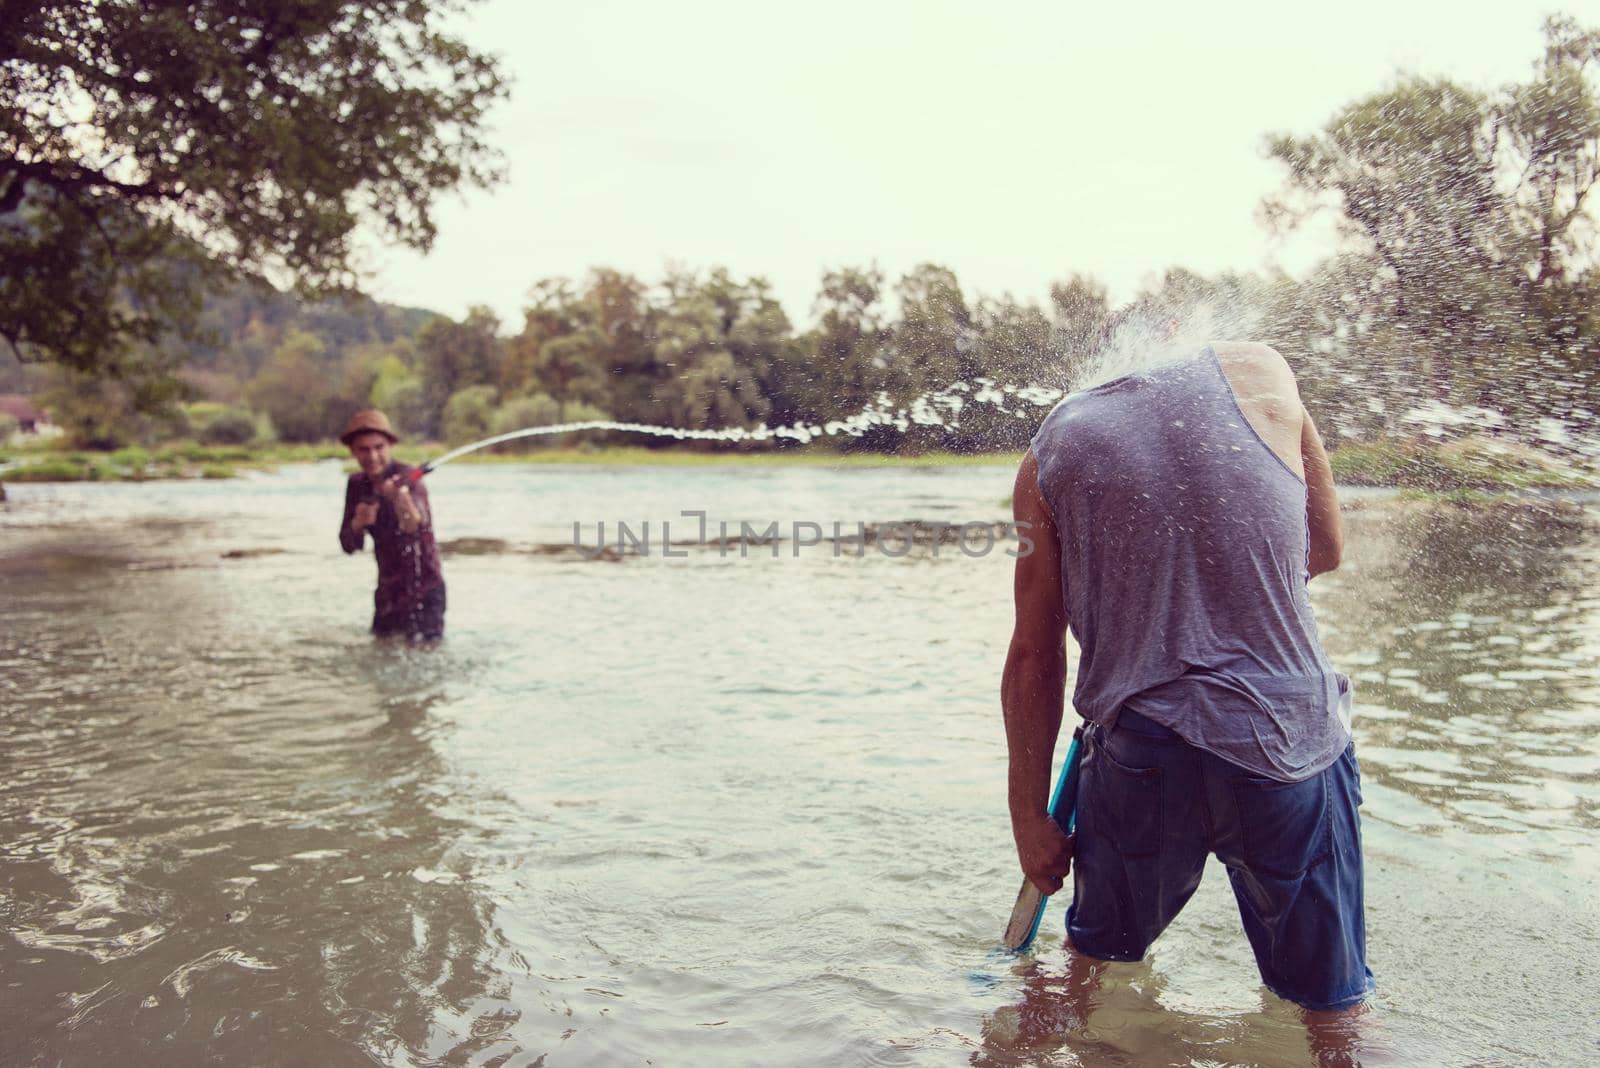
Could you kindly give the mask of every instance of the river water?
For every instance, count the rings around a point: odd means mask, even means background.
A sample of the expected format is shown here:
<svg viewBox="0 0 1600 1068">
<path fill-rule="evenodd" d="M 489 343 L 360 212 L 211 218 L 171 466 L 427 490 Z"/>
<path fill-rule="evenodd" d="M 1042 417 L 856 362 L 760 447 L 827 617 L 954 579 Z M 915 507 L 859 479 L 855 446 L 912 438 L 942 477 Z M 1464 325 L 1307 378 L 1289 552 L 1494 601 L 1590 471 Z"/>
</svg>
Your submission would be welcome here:
<svg viewBox="0 0 1600 1068">
<path fill-rule="evenodd" d="M 435 651 L 375 643 L 366 635 L 373 565 L 336 549 L 342 469 L 323 463 L 222 482 L 9 486 L 0 533 L 0 1064 L 1305 1064 L 1311 1055 L 1297 1015 L 1260 986 L 1219 866 L 1144 964 L 1112 967 L 1085 1021 L 1065 1009 L 1059 901 L 1032 955 L 1011 960 L 993 952 L 1019 881 L 1006 818 L 998 682 L 1010 625 L 1010 543 L 870 546 L 683 547 L 661 554 L 661 521 L 676 544 L 699 534 L 685 510 L 792 534 L 794 523 L 1002 520 L 1009 469 L 448 467 L 430 479 L 449 588 L 448 639 Z M 1431 508 L 1382 494 L 1349 499 L 1347 564 L 1312 585 L 1329 652 L 1357 684 L 1371 962 L 1381 986 L 1359 1036 L 1367 1064 L 1595 1064 L 1600 936 L 1600 505 Z M 570 544 L 620 520 L 653 526 L 650 556 L 588 560 Z"/>
</svg>

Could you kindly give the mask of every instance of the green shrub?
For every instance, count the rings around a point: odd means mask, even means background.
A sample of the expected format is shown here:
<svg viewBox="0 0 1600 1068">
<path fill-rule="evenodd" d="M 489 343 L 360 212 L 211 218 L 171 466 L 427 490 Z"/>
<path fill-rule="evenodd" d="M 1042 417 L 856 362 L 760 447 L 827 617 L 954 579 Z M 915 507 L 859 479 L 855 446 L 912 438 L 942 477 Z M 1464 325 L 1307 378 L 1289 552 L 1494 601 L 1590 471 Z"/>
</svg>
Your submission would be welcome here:
<svg viewBox="0 0 1600 1068">
<path fill-rule="evenodd" d="M 384 411 L 401 434 L 406 436 L 425 435 L 432 429 L 432 421 L 421 380 L 396 354 L 390 354 L 378 363 L 376 376 L 369 397 L 370 405 Z"/>
<path fill-rule="evenodd" d="M 96 476 L 95 469 L 85 462 L 68 458 L 40 460 L 7 470 L 5 477 L 8 482 L 67 482 L 93 480 Z"/>
<path fill-rule="evenodd" d="M 497 435 L 523 429 L 550 425 L 561 422 L 561 406 L 544 392 L 512 398 L 495 410 L 491 419 L 490 433 Z M 524 452 L 550 446 L 554 440 L 552 436 L 533 436 L 505 443 L 497 448 L 507 452 Z"/>
<path fill-rule="evenodd" d="M 1442 489 L 1453 488 L 1459 484 L 1457 476 L 1441 463 L 1434 449 L 1404 442 L 1378 441 L 1379 442 L 1346 444 L 1330 454 L 1330 461 L 1336 481 L 1351 485 L 1408 487 Z"/>
<path fill-rule="evenodd" d="M 559 444 L 564 447 L 598 448 L 622 439 L 624 435 L 598 430 L 586 430 L 561 435 Z M 610 421 L 610 415 L 596 406 L 580 402 L 568 402 L 562 406 L 560 423 Z"/>
<path fill-rule="evenodd" d="M 256 417 L 247 409 L 231 408 L 216 414 L 202 427 L 198 436 L 201 443 L 209 445 L 245 445 L 255 440 L 257 433 Z"/>
<path fill-rule="evenodd" d="M 113 467 L 130 469 L 141 473 L 150 463 L 150 455 L 144 448 L 137 446 L 128 446 L 115 451 L 106 457 L 107 462 Z"/>
<path fill-rule="evenodd" d="M 194 426 L 187 413 L 182 407 L 175 405 L 169 409 L 151 416 L 147 428 L 140 441 L 161 441 L 188 438 L 194 433 Z"/>
<path fill-rule="evenodd" d="M 164 450 L 164 454 L 189 463 L 227 463 L 249 461 L 252 457 L 252 450 L 248 447 L 233 445 L 204 445 L 187 443 L 168 450 Z"/>
<path fill-rule="evenodd" d="M 496 391 L 493 386 L 481 385 L 467 387 L 452 394 L 445 405 L 442 422 L 442 429 L 446 441 L 453 445 L 465 444 L 489 435 Z"/>
<path fill-rule="evenodd" d="M 1571 472 L 1556 469 L 1545 457 L 1525 448 L 1468 439 L 1442 444 L 1388 440 L 1347 444 L 1330 453 L 1330 461 L 1336 481 L 1352 485 L 1401 487 L 1440 492 L 1475 488 L 1507 489 L 1532 486 L 1573 486 L 1586 484 Z"/>
<path fill-rule="evenodd" d="M 428 436 L 433 427 L 435 413 L 430 412 L 428 399 L 419 381 L 407 381 L 390 392 L 387 405 L 381 407 L 402 435 L 412 439 Z"/>
</svg>

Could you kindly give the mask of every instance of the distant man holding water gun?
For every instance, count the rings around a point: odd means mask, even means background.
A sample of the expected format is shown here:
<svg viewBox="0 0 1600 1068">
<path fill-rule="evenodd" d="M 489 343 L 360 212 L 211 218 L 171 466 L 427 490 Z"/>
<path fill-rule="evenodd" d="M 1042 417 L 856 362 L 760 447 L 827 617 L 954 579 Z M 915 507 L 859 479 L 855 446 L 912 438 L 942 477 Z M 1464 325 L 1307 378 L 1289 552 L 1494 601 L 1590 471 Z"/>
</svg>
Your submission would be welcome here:
<svg viewBox="0 0 1600 1068">
<path fill-rule="evenodd" d="M 374 635 L 402 637 L 412 641 L 435 641 L 443 637 L 446 594 L 426 490 L 420 480 L 409 480 L 410 466 L 393 460 L 389 450 L 398 439 L 384 413 L 368 409 L 354 414 L 340 437 L 361 469 L 349 476 L 339 541 L 347 555 L 361 550 L 370 532 L 379 569 L 371 631 Z"/>
<path fill-rule="evenodd" d="M 1048 895 L 1074 876 L 1066 928 L 1076 970 L 1097 976 L 1101 961 L 1138 961 L 1189 900 L 1212 852 L 1225 864 L 1262 980 L 1276 994 L 1303 1007 L 1314 1030 L 1362 1002 L 1374 988 L 1365 950 L 1359 768 L 1351 739 L 1349 682 L 1332 668 L 1321 646 L 1307 591 L 1308 578 L 1339 566 L 1343 534 L 1328 457 L 1286 360 L 1265 344 L 1217 343 L 1192 356 L 1069 395 L 1047 416 L 1019 470 L 1014 493 L 1015 519 L 1030 525 L 1034 551 L 1016 561 L 1016 622 L 1001 686 L 1009 755 L 1009 808 L 1019 860 L 1026 878 Z M 1053 752 L 1062 720 L 1069 627 L 1081 651 L 1072 705 L 1085 721 L 1074 833 L 1069 838 L 1047 813 Z"/>
</svg>

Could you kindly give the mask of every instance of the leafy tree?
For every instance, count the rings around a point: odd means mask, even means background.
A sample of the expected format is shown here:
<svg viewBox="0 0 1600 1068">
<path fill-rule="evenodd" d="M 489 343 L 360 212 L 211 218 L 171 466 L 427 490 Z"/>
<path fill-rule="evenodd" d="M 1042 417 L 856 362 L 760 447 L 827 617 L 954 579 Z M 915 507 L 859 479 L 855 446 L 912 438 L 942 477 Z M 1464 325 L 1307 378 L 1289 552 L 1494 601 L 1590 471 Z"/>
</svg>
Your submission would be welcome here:
<svg viewBox="0 0 1600 1068">
<path fill-rule="evenodd" d="M 487 307 L 477 306 L 459 323 L 443 316 L 436 317 L 418 333 L 416 340 L 420 364 L 420 376 L 425 408 L 435 416 L 429 426 L 417 429 L 429 434 L 441 432 L 442 410 L 450 398 L 466 387 L 494 384 L 500 375 L 502 344 L 498 336 L 499 321 Z"/>
<path fill-rule="evenodd" d="M 50 412 L 53 420 L 65 430 L 67 441 L 75 447 L 108 450 L 174 436 L 186 429 L 181 411 L 174 406 L 176 383 L 171 377 L 126 379 L 95 377 L 67 367 L 52 367 L 48 384 L 41 394 L 43 408 Z"/>
<path fill-rule="evenodd" d="M 825 273 L 814 307 L 818 322 L 809 340 L 814 354 L 816 396 L 810 402 L 816 419 L 827 419 L 855 413 L 875 401 L 879 392 L 890 387 L 888 353 L 890 338 L 882 303 L 884 275 L 876 266 L 868 268 L 843 268 Z"/>
<path fill-rule="evenodd" d="M 495 410 L 495 387 L 487 385 L 475 385 L 466 387 L 451 395 L 444 408 L 441 421 L 443 438 L 451 445 L 466 444 L 487 436 L 491 433 L 491 420 Z"/>
<path fill-rule="evenodd" d="M 973 316 L 973 347 L 969 357 L 973 371 L 968 380 L 976 386 L 983 377 L 992 380 L 991 389 L 1034 386 L 1061 388 L 1065 382 L 1066 369 L 1058 350 L 1055 324 L 1036 303 L 1020 303 L 1009 297 L 981 300 Z M 1014 394 L 1003 394 L 999 405 L 976 402 L 976 389 L 972 401 L 961 414 L 959 434 L 933 444 L 963 451 L 1026 448 L 1042 412 Z"/>
<path fill-rule="evenodd" d="M 376 364 L 373 382 L 368 395 L 368 404 L 384 411 L 402 434 L 425 433 L 432 420 L 427 407 L 421 380 L 395 351 L 391 351 Z"/>
<path fill-rule="evenodd" d="M 279 438 L 291 442 L 316 442 L 333 434 L 347 413 L 341 403 L 338 411 L 330 411 L 331 390 L 322 360 L 324 345 L 316 336 L 295 330 L 274 351 L 250 390 L 252 406 L 268 415 Z"/>
<path fill-rule="evenodd" d="M 1031 385 L 1060 386 L 1064 377 L 1056 323 L 1035 303 L 1017 301 L 1008 296 L 1001 299 L 981 299 L 973 317 L 972 378 L 987 377 L 1002 385 L 1027 386 Z"/>
<path fill-rule="evenodd" d="M 1060 366 L 1041 370 L 1048 376 L 1059 373 L 1058 381 L 1050 384 L 1040 378 L 1040 384 L 1063 386 L 1073 380 L 1079 371 L 1099 350 L 1110 312 L 1107 290 L 1103 283 L 1087 274 L 1073 274 L 1066 279 L 1051 284 L 1049 291 L 1053 323 L 1054 347 L 1061 355 Z"/>
<path fill-rule="evenodd" d="M 533 287 L 524 315 L 524 331 L 508 341 L 501 379 L 504 390 L 515 392 L 542 390 L 558 401 L 605 405 L 630 420 L 647 420 L 651 417 L 654 387 L 660 374 L 650 336 L 655 310 L 647 298 L 647 287 L 634 276 L 606 268 L 592 270 L 581 293 L 566 279 L 546 279 Z"/>
<path fill-rule="evenodd" d="M 548 373 L 541 363 L 541 348 L 547 341 L 575 333 L 584 323 L 582 307 L 571 282 L 563 277 L 540 280 L 529 289 L 529 303 L 525 306 L 523 330 L 506 341 L 500 376 L 502 391 L 512 395 L 540 389 L 558 389 L 564 387 L 546 380 L 556 377 Z"/>
<path fill-rule="evenodd" d="M 720 429 L 765 421 L 769 407 L 752 370 L 739 364 L 731 353 L 719 349 L 700 353 L 676 379 L 667 403 L 667 417 L 672 425 L 695 428 Z"/>
<path fill-rule="evenodd" d="M 25 365 L 9 350 L 0 347 L 0 393 L 21 392 L 29 392 L 32 387 L 32 380 L 38 377 L 38 368 L 34 365 Z"/>
<path fill-rule="evenodd" d="M 327 403 L 330 411 L 350 413 L 368 406 L 381 366 L 390 355 L 386 347 L 375 343 L 357 343 L 337 351 L 337 359 L 329 361 L 330 390 Z"/>
<path fill-rule="evenodd" d="M 903 276 L 897 286 L 901 315 L 892 332 L 891 383 L 904 400 L 926 390 L 937 390 L 976 376 L 980 372 L 972 358 L 976 332 L 973 317 L 953 270 L 934 264 L 921 264 Z"/>
<path fill-rule="evenodd" d="M 373 379 L 368 396 L 371 406 L 386 410 L 392 407 L 395 393 L 404 387 L 419 381 L 418 377 L 398 355 L 392 352 L 379 359 L 373 368 Z"/>
<path fill-rule="evenodd" d="M 563 400 L 582 400 L 590 402 L 606 398 L 611 386 L 604 364 L 606 344 L 605 336 L 598 327 L 586 325 L 570 333 L 550 338 L 539 346 L 535 363 L 537 370 L 533 381 L 548 389 L 553 396 Z"/>
<path fill-rule="evenodd" d="M 428 407 L 420 380 L 413 377 L 396 384 L 386 395 L 386 404 L 382 409 L 398 428 L 398 432 L 410 436 L 427 437 L 426 427 L 435 422 L 433 411 Z"/>
<path fill-rule="evenodd" d="M 0 334 L 23 358 L 55 361 L 81 372 L 127 374 L 126 351 L 196 317 L 201 277 L 210 266 L 293 279 L 311 292 L 353 286 L 352 236 L 363 221 L 403 244 L 426 249 L 434 237 L 433 202 L 442 190 L 497 180 L 498 162 L 479 135 L 486 110 L 504 91 L 498 65 L 441 29 L 441 21 L 469 0 L 296 0 L 269 4 L 232 0 L 150 4 L 124 0 L 20 0 L 7 4 L 0 27 Z"/>
<path fill-rule="evenodd" d="M 583 298 L 597 362 L 606 377 L 606 387 L 568 394 L 568 403 L 596 405 L 615 414 L 618 419 L 647 422 L 653 413 L 656 388 L 663 374 L 658 364 L 653 344 L 656 312 L 647 298 L 647 288 L 637 277 L 603 267 L 592 272 Z"/>
<path fill-rule="evenodd" d="M 680 271 L 669 274 L 664 286 L 669 299 L 655 320 L 656 359 L 668 377 L 657 389 L 657 403 L 667 420 L 683 427 L 722 428 L 766 422 L 772 409 L 762 387 L 762 379 L 790 333 L 790 325 L 762 279 L 739 282 L 720 267 L 702 276 Z"/>
<path fill-rule="evenodd" d="M 1351 242 L 1351 253 L 1317 284 L 1363 294 L 1356 315 L 1339 322 L 1389 367 L 1398 366 L 1440 400 L 1491 402 L 1510 407 L 1576 408 L 1594 388 L 1597 346 L 1591 312 L 1596 294 L 1594 191 L 1600 172 L 1600 33 L 1582 29 L 1568 17 L 1552 17 L 1544 25 L 1545 48 L 1528 81 L 1484 93 L 1441 80 L 1404 76 L 1395 87 L 1343 108 L 1318 135 L 1272 137 L 1267 150 L 1288 169 L 1285 192 L 1265 205 L 1269 222 L 1290 230 L 1312 213 L 1332 209 Z M 1538 391 L 1504 390 L 1501 381 L 1535 376 L 1567 383 Z"/>
<path fill-rule="evenodd" d="M 1482 316 L 1474 313 L 1468 279 L 1497 273 L 1507 206 L 1494 182 L 1495 131 L 1485 96 L 1448 82 L 1411 78 L 1389 92 L 1363 100 L 1340 114 L 1318 138 L 1274 138 L 1268 150 L 1288 165 L 1291 185 L 1317 196 L 1334 193 L 1342 211 L 1345 232 L 1370 248 L 1372 270 L 1382 276 L 1389 320 L 1406 327 L 1412 342 L 1389 354 L 1419 373 L 1431 373 L 1440 396 L 1450 391 L 1453 339 Z M 1270 209 L 1279 223 L 1296 223 L 1301 216 L 1282 201 Z"/>
</svg>

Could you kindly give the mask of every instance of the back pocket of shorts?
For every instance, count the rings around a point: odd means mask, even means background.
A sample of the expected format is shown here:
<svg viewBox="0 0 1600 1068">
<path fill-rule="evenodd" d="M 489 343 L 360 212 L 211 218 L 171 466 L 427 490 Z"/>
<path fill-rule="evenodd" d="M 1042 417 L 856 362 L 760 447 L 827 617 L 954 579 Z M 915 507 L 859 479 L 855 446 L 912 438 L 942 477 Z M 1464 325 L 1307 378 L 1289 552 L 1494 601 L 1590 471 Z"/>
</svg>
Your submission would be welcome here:
<svg viewBox="0 0 1600 1068">
<path fill-rule="evenodd" d="M 1125 766 L 1113 758 L 1104 744 L 1095 744 L 1085 760 L 1082 800 L 1090 808 L 1104 838 L 1110 842 L 1125 856 L 1148 856 L 1157 853 L 1161 844 L 1162 772 L 1160 768 L 1136 769 Z"/>
<path fill-rule="evenodd" d="M 1329 856 L 1331 849 L 1331 834 L 1327 776 L 1325 772 L 1299 783 L 1286 783 L 1254 777 L 1237 777 L 1231 782 L 1238 809 L 1244 859 L 1253 871 L 1276 878 L 1295 878 Z"/>
</svg>

